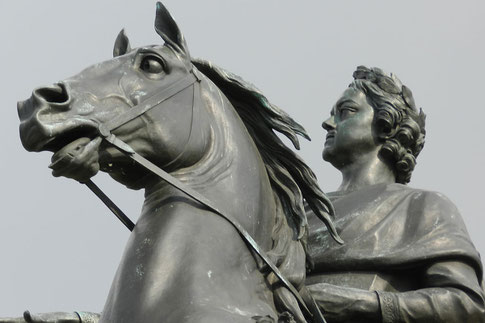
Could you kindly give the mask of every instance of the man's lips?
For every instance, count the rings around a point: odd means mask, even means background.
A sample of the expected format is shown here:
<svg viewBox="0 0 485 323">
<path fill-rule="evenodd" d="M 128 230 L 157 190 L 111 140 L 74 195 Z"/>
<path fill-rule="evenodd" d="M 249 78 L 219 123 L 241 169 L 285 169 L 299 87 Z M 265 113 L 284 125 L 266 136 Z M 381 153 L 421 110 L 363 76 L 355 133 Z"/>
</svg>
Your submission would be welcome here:
<svg viewBox="0 0 485 323">
<path fill-rule="evenodd" d="M 329 132 L 328 132 L 326 136 L 326 140 L 331 139 L 329 138 L 334 138 L 335 136 L 335 131 L 331 131 Z"/>
</svg>

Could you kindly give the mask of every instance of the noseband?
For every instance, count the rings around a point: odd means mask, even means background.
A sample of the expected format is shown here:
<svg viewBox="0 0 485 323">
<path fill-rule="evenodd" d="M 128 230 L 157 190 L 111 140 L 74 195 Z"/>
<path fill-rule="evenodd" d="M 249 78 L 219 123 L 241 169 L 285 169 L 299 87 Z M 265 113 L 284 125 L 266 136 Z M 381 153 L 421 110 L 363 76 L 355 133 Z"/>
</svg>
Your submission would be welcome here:
<svg viewBox="0 0 485 323">
<path fill-rule="evenodd" d="M 168 183 L 203 205 L 210 210 L 222 217 L 234 227 L 243 239 L 254 251 L 272 271 L 286 288 L 294 295 L 305 314 L 313 323 L 325 323 L 326 321 L 308 290 L 304 286 L 299 293 L 294 286 L 284 277 L 280 271 L 263 250 L 244 228 L 232 217 L 223 212 L 211 201 L 195 190 L 180 181 L 137 153 L 127 144 L 115 136 L 112 131 L 142 115 L 179 93 L 191 86 L 194 87 L 193 109 L 201 101 L 196 97 L 200 95 L 200 85 L 201 79 L 198 75 L 198 71 L 192 69 L 184 76 L 160 92 L 154 95 L 130 109 L 116 118 L 110 120 L 99 126 L 99 135 L 105 140 L 114 146 L 131 159 Z M 85 183 L 125 225 L 131 231 L 134 229 L 135 225 L 90 179 Z"/>
</svg>

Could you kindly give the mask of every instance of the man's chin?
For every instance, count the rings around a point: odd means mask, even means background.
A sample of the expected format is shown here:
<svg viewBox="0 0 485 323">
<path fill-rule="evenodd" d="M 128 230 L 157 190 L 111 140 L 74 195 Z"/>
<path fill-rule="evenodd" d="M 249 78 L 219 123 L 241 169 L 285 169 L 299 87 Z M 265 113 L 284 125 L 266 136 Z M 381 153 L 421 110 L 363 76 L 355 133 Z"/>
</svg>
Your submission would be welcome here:
<svg viewBox="0 0 485 323">
<path fill-rule="evenodd" d="M 322 156 L 323 160 L 331 164 L 331 165 L 339 170 L 341 169 L 344 164 L 341 159 L 337 158 L 338 157 L 332 149 L 329 149 L 325 148 L 322 153 Z"/>
<path fill-rule="evenodd" d="M 322 157 L 324 161 L 328 162 L 332 163 L 331 162 L 333 155 L 330 149 L 326 148 L 324 148 L 322 153 Z"/>
</svg>

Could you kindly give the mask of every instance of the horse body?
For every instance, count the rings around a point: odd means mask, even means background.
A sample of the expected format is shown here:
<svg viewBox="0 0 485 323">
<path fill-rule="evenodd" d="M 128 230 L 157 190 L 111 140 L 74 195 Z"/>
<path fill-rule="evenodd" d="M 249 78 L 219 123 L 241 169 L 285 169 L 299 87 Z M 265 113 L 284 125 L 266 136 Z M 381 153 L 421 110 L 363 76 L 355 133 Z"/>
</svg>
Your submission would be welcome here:
<svg viewBox="0 0 485 323">
<path fill-rule="evenodd" d="M 153 99 L 158 93 L 171 88 L 193 72 L 198 82 L 184 87 L 113 129 L 112 133 L 138 153 L 211 201 L 223 212 L 239 222 L 242 226 L 297 288 L 303 285 L 306 273 L 304 244 L 306 225 L 303 198 L 325 222 L 334 236 L 338 237 L 328 217 L 332 206 L 318 187 L 313 173 L 304 162 L 282 143 L 272 130 L 284 133 L 298 147 L 297 134 L 306 135 L 305 130 L 278 108 L 268 103 L 264 96 L 245 82 L 206 62 L 196 61 L 200 71 L 193 65 L 183 36 L 167 10 L 158 3 L 155 27 L 166 45 L 142 47 L 132 50 L 126 37 L 122 32 L 115 43 L 115 58 L 86 69 L 79 74 L 55 85 L 36 89 L 30 99 L 19 103 L 20 131 L 23 146 L 30 151 L 50 150 L 57 153 L 77 139 L 86 137 L 94 142 L 104 125 Z M 282 311 L 290 311 L 298 322 L 306 322 L 296 300 L 263 265 L 228 221 L 136 163 L 107 141 L 103 141 L 95 152 L 96 158 L 89 159 L 90 169 L 100 169 L 109 173 L 115 180 L 133 189 L 145 189 L 145 200 L 142 213 L 130 237 L 99 322 L 250 322 L 269 315 L 275 320 Z"/>
<path fill-rule="evenodd" d="M 102 321 L 111 322 L 141 322 L 152 321 L 175 322 L 247 322 L 253 316 L 275 315 L 272 297 L 264 278 L 256 266 L 253 256 L 235 230 L 229 223 L 162 181 L 155 181 L 146 190 L 146 198 L 141 216 L 131 236 L 103 312 Z M 224 96 L 213 89 L 207 90 L 210 81 L 204 80 L 202 84 L 202 96 L 208 103 L 202 107 L 204 113 L 211 113 L 211 141 L 201 161 L 190 167 L 172 173 L 180 180 L 195 187 L 228 214 L 234 215 L 263 248 L 271 249 L 271 235 L 266 234 L 268 229 L 273 227 L 275 210 L 271 188 L 261 160 L 254 145 L 247 134 L 241 134 L 245 129 Z M 199 177 L 192 174 L 206 172 Z"/>
</svg>

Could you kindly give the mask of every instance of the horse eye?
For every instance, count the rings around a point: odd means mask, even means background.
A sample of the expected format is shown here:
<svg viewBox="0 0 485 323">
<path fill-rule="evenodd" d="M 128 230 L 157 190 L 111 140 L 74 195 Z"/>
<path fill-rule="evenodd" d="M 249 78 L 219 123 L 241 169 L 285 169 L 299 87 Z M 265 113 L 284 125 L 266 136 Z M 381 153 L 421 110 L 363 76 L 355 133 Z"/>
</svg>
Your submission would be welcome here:
<svg viewBox="0 0 485 323">
<path fill-rule="evenodd" d="M 148 73 L 155 74 L 161 73 L 164 72 L 164 65 L 163 61 L 159 57 L 151 55 L 143 58 L 140 65 L 140 69 Z"/>
</svg>

